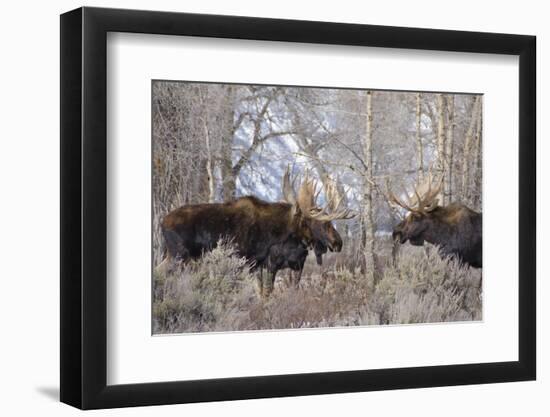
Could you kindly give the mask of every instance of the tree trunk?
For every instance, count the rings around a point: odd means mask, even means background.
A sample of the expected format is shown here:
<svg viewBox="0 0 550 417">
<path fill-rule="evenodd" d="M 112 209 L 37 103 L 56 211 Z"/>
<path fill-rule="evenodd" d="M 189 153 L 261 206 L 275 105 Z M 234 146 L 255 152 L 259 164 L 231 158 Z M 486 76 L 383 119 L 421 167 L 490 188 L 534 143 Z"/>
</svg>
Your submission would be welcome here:
<svg viewBox="0 0 550 417">
<path fill-rule="evenodd" d="M 208 202 L 212 204 L 215 200 L 215 181 L 213 165 L 213 156 L 211 144 L 211 136 L 209 126 L 209 112 L 207 100 L 201 88 L 199 91 L 202 108 L 202 125 L 204 133 L 206 152 L 206 170 L 207 174 L 208 194 Z"/>
<path fill-rule="evenodd" d="M 417 181 L 420 182 L 422 181 L 424 174 L 424 168 L 423 147 L 421 135 L 421 93 L 417 93 L 416 98 L 416 145 L 417 167 Z"/>
<path fill-rule="evenodd" d="M 448 115 L 448 123 L 446 143 L 446 154 L 447 170 L 445 178 L 445 187 L 444 185 L 445 199 L 447 204 L 452 202 L 453 197 L 452 193 L 453 177 L 453 168 L 454 160 L 453 162 L 454 152 L 453 147 L 454 143 L 455 111 L 455 98 L 453 94 L 447 97 Z"/>
<path fill-rule="evenodd" d="M 446 168 L 445 135 L 445 117 L 444 98 L 443 94 L 438 94 L 437 97 L 438 120 L 437 137 L 437 169 L 439 173 L 440 178 L 445 175 Z M 445 204 L 445 195 L 443 195 L 443 199 L 442 203 Z"/>
<path fill-rule="evenodd" d="M 363 209 L 364 239 L 364 249 L 365 271 L 366 279 L 370 286 L 374 287 L 375 283 L 374 268 L 375 270 L 374 257 L 374 235 L 373 212 L 373 202 L 372 195 L 373 191 L 372 180 L 374 174 L 373 169 L 372 145 L 373 135 L 372 97 L 373 93 L 367 90 L 366 95 L 367 118 L 366 123 L 366 131 L 364 137 L 363 152 L 367 171 L 365 173 L 363 200 L 364 200 Z"/>
<path fill-rule="evenodd" d="M 262 136 L 262 124 L 267 113 L 269 105 L 275 97 L 275 93 L 272 93 L 264 102 L 259 112 L 256 116 L 253 121 L 254 126 L 252 136 L 252 142 L 249 148 L 244 151 L 228 173 L 227 182 L 228 192 L 234 197 L 236 193 L 236 181 L 242 169 L 248 164 L 260 145 L 262 145 L 268 138 L 288 134 L 288 132 L 281 132 L 280 134 L 276 134 L 273 132 Z"/>
<path fill-rule="evenodd" d="M 203 124 L 205 133 L 206 149 L 207 153 L 206 164 L 207 177 L 208 185 L 208 202 L 212 204 L 215 200 L 215 179 L 214 177 L 212 159 L 213 159 L 212 152 L 210 144 L 210 133 L 208 127 L 207 116 L 207 112 L 203 118 Z"/>
<path fill-rule="evenodd" d="M 474 193 L 472 197 L 472 202 L 474 210 L 481 210 L 482 196 L 482 106 L 482 97 L 480 97 L 479 100 L 480 101 L 479 106 L 476 126 L 475 143 L 475 168 Z"/>
<path fill-rule="evenodd" d="M 474 139 L 474 135 L 478 120 L 478 116 L 480 105 L 480 97 L 476 95 L 473 99 L 472 108 L 472 113 L 468 130 L 467 131 L 464 144 L 463 155 L 462 182 L 462 201 L 467 204 L 470 199 L 470 172 L 472 148 L 472 140 Z"/>
<path fill-rule="evenodd" d="M 228 85 L 224 87 L 224 95 L 221 120 L 220 121 L 220 141 L 221 145 L 220 154 L 220 167 L 222 182 L 222 196 L 224 201 L 228 201 L 234 198 L 236 188 L 235 179 L 232 174 L 232 150 L 235 131 L 238 127 L 234 126 L 235 98 L 235 86 Z"/>
</svg>

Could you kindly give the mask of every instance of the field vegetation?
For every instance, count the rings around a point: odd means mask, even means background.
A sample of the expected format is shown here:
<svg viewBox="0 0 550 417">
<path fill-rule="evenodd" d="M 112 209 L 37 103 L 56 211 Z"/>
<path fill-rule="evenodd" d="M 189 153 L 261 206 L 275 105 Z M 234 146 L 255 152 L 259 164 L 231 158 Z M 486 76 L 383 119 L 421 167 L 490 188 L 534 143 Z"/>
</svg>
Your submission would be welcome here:
<svg viewBox="0 0 550 417">
<path fill-rule="evenodd" d="M 298 290 L 288 283 L 289 270 L 280 271 L 273 293 L 267 299 L 259 296 L 257 280 L 260 272 L 250 272 L 245 259 L 238 257 L 231 245 L 223 244 L 196 261 L 183 265 L 174 265 L 170 270 L 155 275 L 153 308 L 154 322 L 154 333 L 167 333 L 306 328 L 469 321 L 482 319 L 481 271 L 463 266 L 452 259 L 441 258 L 433 246 L 427 250 L 407 245 L 403 247 L 393 264 L 390 245 L 387 241 L 385 256 L 378 259 L 375 284 L 371 286 L 359 266 L 352 270 L 345 266 L 351 263 L 346 257 L 352 255 L 348 253 L 328 255 L 322 268 L 315 264 L 312 254 L 308 258 Z"/>
</svg>

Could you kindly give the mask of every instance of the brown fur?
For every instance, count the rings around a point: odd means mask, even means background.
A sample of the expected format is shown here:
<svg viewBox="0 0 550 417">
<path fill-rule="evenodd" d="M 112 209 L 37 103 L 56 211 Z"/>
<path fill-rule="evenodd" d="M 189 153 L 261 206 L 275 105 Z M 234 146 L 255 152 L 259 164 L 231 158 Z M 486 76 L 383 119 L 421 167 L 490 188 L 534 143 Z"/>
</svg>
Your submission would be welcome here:
<svg viewBox="0 0 550 417">
<path fill-rule="evenodd" d="M 221 238 L 233 241 L 239 255 L 247 258 L 255 268 L 266 265 L 270 254 L 279 258 L 276 264 L 283 268 L 293 256 L 292 250 L 303 252 L 303 248 L 323 246 L 331 250 L 340 251 L 342 247 L 341 238 L 330 222 L 317 220 L 304 216 L 297 207 L 287 203 L 269 203 L 248 195 L 225 203 L 187 205 L 174 210 L 164 217 L 160 224 L 166 245 L 168 257 L 184 260 L 200 257 L 204 252 L 213 249 Z M 281 254 L 285 256 L 286 260 L 280 258 Z M 275 274 L 277 268 L 272 268 Z M 276 248 L 273 253 L 271 248 Z"/>
<path fill-rule="evenodd" d="M 445 255 L 454 256 L 463 262 L 475 267 L 481 268 L 482 264 L 482 215 L 459 203 L 454 203 L 444 207 L 439 206 L 428 212 L 412 212 L 399 224 L 394 228 L 393 238 L 403 244 L 407 241 L 414 245 L 423 245 L 425 241 L 439 246 L 441 252 Z"/>
</svg>

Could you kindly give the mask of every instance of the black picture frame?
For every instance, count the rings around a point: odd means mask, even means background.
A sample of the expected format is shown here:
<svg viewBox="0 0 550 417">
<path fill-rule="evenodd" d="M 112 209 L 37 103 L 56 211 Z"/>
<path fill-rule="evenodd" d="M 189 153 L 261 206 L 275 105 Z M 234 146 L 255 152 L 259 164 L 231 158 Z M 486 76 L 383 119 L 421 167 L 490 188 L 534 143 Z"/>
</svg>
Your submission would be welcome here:
<svg viewBox="0 0 550 417">
<path fill-rule="evenodd" d="M 271 19 L 95 8 L 84 7 L 61 15 L 61 313 L 61 401 L 79 408 L 86 409 L 167 404 L 396 389 L 533 380 L 536 376 L 536 111 L 536 38 L 532 36 Z M 500 54 L 519 56 L 519 294 L 519 361 L 488 363 L 247 377 L 107 386 L 107 310 L 106 260 L 107 228 L 107 122 L 106 99 L 107 90 L 106 51 L 108 32 L 120 32 L 276 41 Z"/>
</svg>

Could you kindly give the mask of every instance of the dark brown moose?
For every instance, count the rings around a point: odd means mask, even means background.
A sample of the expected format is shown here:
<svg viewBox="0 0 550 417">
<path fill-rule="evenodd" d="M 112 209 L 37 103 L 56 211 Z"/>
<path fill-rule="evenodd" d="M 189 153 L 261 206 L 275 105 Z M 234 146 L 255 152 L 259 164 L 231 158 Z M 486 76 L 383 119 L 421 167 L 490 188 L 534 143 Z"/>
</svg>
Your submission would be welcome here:
<svg viewBox="0 0 550 417">
<path fill-rule="evenodd" d="M 266 284 L 265 292 L 268 293 L 273 286 L 277 272 L 282 269 L 289 268 L 291 271 L 290 278 L 290 282 L 296 289 L 299 285 L 305 262 L 308 255 L 308 247 L 304 242 L 300 241 L 291 235 L 285 242 L 273 245 L 270 249 L 267 261 L 261 267 L 259 282 L 262 288 L 263 278 L 263 269 L 267 270 L 269 274 Z"/>
<path fill-rule="evenodd" d="M 474 211 L 462 204 L 454 203 L 444 206 L 439 206 L 437 196 L 441 191 L 443 183 L 442 179 L 437 186 L 433 187 L 433 179 L 431 173 L 426 183 L 421 187 L 415 187 L 413 196 L 407 196 L 406 200 L 400 199 L 390 192 L 389 201 L 407 210 L 408 214 L 393 230 L 393 236 L 394 242 L 404 243 L 408 241 L 414 246 L 422 246 L 425 241 L 438 246 L 441 254 L 448 256 L 455 257 L 461 262 L 476 268 L 482 268 L 482 214 Z"/>
<path fill-rule="evenodd" d="M 239 255 L 245 257 L 253 268 L 267 268 L 270 273 L 268 279 L 260 282 L 261 295 L 270 295 L 276 274 L 279 269 L 287 267 L 300 272 L 306 259 L 308 248 L 325 247 L 332 251 L 342 251 L 342 239 L 331 222 L 337 219 L 348 219 L 354 217 L 349 210 L 340 208 L 342 198 L 337 199 L 332 186 L 327 192 L 327 207 L 321 208 L 316 205 L 317 192 L 317 183 L 306 174 L 296 195 L 287 169 L 283 181 L 283 194 L 286 202 L 269 203 L 252 196 L 243 197 L 224 203 L 218 203 L 187 205 L 174 210 L 165 216 L 161 223 L 161 229 L 166 245 L 167 257 L 159 267 L 172 259 L 184 261 L 200 257 L 204 252 L 212 250 L 220 239 L 228 239 L 233 242 Z"/>
</svg>

